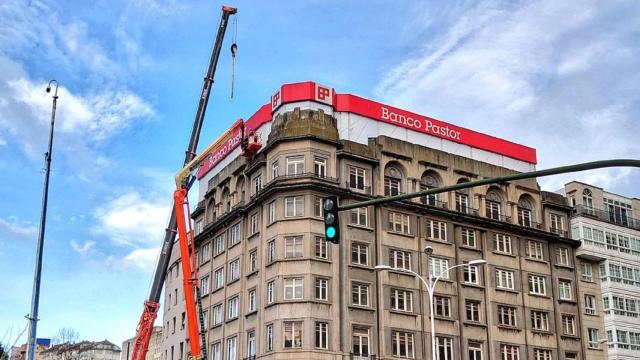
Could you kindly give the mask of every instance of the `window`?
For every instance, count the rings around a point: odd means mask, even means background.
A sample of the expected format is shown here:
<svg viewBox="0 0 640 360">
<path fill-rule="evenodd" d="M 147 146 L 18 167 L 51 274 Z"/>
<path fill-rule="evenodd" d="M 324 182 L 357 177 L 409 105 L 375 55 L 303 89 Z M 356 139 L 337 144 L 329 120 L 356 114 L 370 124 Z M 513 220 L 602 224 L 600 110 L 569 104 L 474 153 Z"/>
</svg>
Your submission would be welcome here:
<svg viewBox="0 0 640 360">
<path fill-rule="evenodd" d="M 435 314 L 436 316 L 445 317 L 451 317 L 451 303 L 450 298 L 446 297 L 438 296 L 434 296 L 434 302 Z"/>
<path fill-rule="evenodd" d="M 227 359 L 230 360 L 236 360 L 237 358 L 237 336 L 235 336 L 227 339 Z"/>
<path fill-rule="evenodd" d="M 251 289 L 248 293 L 248 312 L 253 312 L 257 310 L 256 299 L 256 291 L 255 289 Z"/>
<path fill-rule="evenodd" d="M 453 360 L 453 349 L 452 342 L 453 344 L 452 338 L 445 337 L 441 337 L 437 336 L 436 339 L 437 350 L 436 357 L 437 360 Z"/>
<path fill-rule="evenodd" d="M 586 262 L 582 262 L 581 266 L 582 268 L 582 280 L 588 282 L 593 282 L 593 273 L 592 264 Z"/>
<path fill-rule="evenodd" d="M 272 304 L 275 300 L 275 282 L 272 280 L 267 283 L 267 304 Z"/>
<path fill-rule="evenodd" d="M 218 304 L 213 307 L 213 324 L 214 326 L 219 325 L 221 324 L 223 320 L 222 311 L 222 304 Z"/>
<path fill-rule="evenodd" d="M 567 280 L 559 280 L 559 285 L 558 283 L 559 289 L 559 299 L 562 300 L 572 300 L 572 295 L 571 282 Z"/>
<path fill-rule="evenodd" d="M 561 247 L 557 247 L 559 248 L 556 248 L 556 263 L 559 265 L 566 266 L 570 266 L 569 259 L 569 252 L 568 248 Z"/>
<path fill-rule="evenodd" d="M 255 213 L 251 215 L 250 220 L 250 227 L 251 233 L 252 235 L 257 233 L 259 230 L 259 228 L 258 213 Z"/>
<path fill-rule="evenodd" d="M 546 280 L 543 276 L 533 275 L 528 275 L 528 280 L 529 292 L 530 294 L 541 295 L 546 295 Z"/>
<path fill-rule="evenodd" d="M 356 283 L 352 283 L 352 304 L 360 306 L 369 306 L 369 286 L 366 284 Z"/>
<path fill-rule="evenodd" d="M 575 322 L 575 316 L 571 315 L 563 314 L 562 317 L 562 321 L 563 333 L 569 335 L 576 335 Z"/>
<path fill-rule="evenodd" d="M 527 256 L 532 259 L 539 260 L 543 260 L 544 258 L 543 248 L 543 244 L 540 242 L 529 240 L 527 241 L 526 252 L 526 256 Z"/>
<path fill-rule="evenodd" d="M 181 329 L 182 331 L 185 327 L 186 323 L 186 316 L 185 312 L 182 312 L 181 321 Z"/>
<path fill-rule="evenodd" d="M 494 234 L 494 249 L 499 252 L 510 254 L 512 253 L 511 238 L 512 237 L 502 234 Z"/>
<path fill-rule="evenodd" d="M 427 237 L 431 239 L 442 241 L 447 241 L 447 228 L 446 223 L 432 220 L 427 220 Z"/>
<path fill-rule="evenodd" d="M 202 313 L 203 318 L 202 321 L 203 326 L 204 324 L 205 329 L 207 329 L 209 325 L 209 311 L 207 310 L 203 310 Z"/>
<path fill-rule="evenodd" d="M 367 210 L 366 206 L 361 208 L 353 209 L 350 211 L 351 219 L 351 224 L 363 226 L 367 226 Z"/>
<path fill-rule="evenodd" d="M 254 250 L 250 252 L 249 261 L 249 273 L 252 273 L 258 271 L 258 266 L 257 262 L 258 262 L 257 250 Z"/>
<path fill-rule="evenodd" d="M 172 325 L 172 334 L 176 333 L 175 332 L 176 326 L 176 318 L 174 315 Z"/>
<path fill-rule="evenodd" d="M 545 312 L 532 310 L 531 313 L 531 321 L 532 329 L 542 331 L 549 331 L 549 328 L 548 313 Z"/>
<path fill-rule="evenodd" d="M 268 204 L 268 223 L 271 224 L 275 222 L 276 220 L 276 201 L 274 200 Z"/>
<path fill-rule="evenodd" d="M 392 331 L 391 333 L 392 352 L 394 356 L 404 358 L 414 358 L 414 346 L 413 348 L 414 335 L 408 332 Z"/>
<path fill-rule="evenodd" d="M 468 347 L 469 360 L 481 360 L 483 359 L 482 352 L 482 343 L 470 341 L 469 340 Z"/>
<path fill-rule="evenodd" d="M 364 191 L 366 186 L 365 181 L 365 176 L 366 172 L 365 169 L 349 166 L 349 188 L 360 191 Z"/>
<path fill-rule="evenodd" d="M 304 196 L 293 196 L 291 197 L 285 197 L 285 217 L 299 217 L 303 216 L 304 212 Z"/>
<path fill-rule="evenodd" d="M 496 201 L 489 200 L 485 200 L 485 207 L 486 217 L 496 220 L 500 220 L 501 216 L 501 203 Z"/>
<path fill-rule="evenodd" d="M 499 360 L 519 360 L 519 347 L 515 345 L 511 345 L 501 344 L 500 347 L 501 359 Z"/>
<path fill-rule="evenodd" d="M 552 360 L 552 354 L 551 350 L 534 348 L 534 360 Z"/>
<path fill-rule="evenodd" d="M 209 293 L 209 281 L 210 279 L 208 275 L 207 276 L 203 276 L 200 280 L 200 288 L 202 296 L 208 295 Z"/>
<path fill-rule="evenodd" d="M 231 247 L 232 246 L 239 243 L 241 239 L 240 228 L 240 223 L 236 224 L 231 227 L 230 236 L 230 242 L 229 246 Z"/>
<path fill-rule="evenodd" d="M 434 257 L 429 257 L 429 269 L 431 276 L 435 277 L 439 276 L 444 279 L 449 279 L 449 275 L 448 271 L 449 264 L 447 259 L 436 258 Z"/>
<path fill-rule="evenodd" d="M 327 241 L 323 238 L 319 236 L 315 236 L 315 257 L 323 259 L 328 259 L 328 246 Z"/>
<path fill-rule="evenodd" d="M 585 294 L 584 297 L 584 302 L 585 314 L 594 315 L 596 315 L 596 300 L 595 296 L 587 294 Z"/>
<path fill-rule="evenodd" d="M 478 301 L 467 300 L 465 304 L 466 314 L 467 321 L 476 322 L 480 322 L 480 309 L 481 303 Z"/>
<path fill-rule="evenodd" d="M 462 228 L 461 231 L 462 245 L 470 247 L 476 248 L 476 231 L 472 229 L 466 228 Z"/>
<path fill-rule="evenodd" d="M 247 334 L 247 355 L 248 357 L 252 357 L 256 355 L 256 346 L 255 331 L 249 331 Z"/>
<path fill-rule="evenodd" d="M 207 243 L 201 247 L 201 249 L 198 255 L 199 255 L 199 264 L 201 265 L 211 259 L 211 243 Z"/>
<path fill-rule="evenodd" d="M 273 351 L 274 347 L 273 348 L 274 343 L 274 339 L 273 334 L 274 336 L 273 328 L 273 324 L 267 324 L 266 327 L 265 336 L 266 334 L 265 349 L 267 351 Z"/>
<path fill-rule="evenodd" d="M 322 198 L 318 196 L 314 196 L 314 203 L 313 207 L 314 211 L 314 216 L 317 217 L 321 217 L 323 216 L 322 199 Z"/>
<path fill-rule="evenodd" d="M 274 179 L 278 177 L 279 175 L 279 164 L 278 160 L 277 160 L 272 163 L 272 179 Z"/>
<path fill-rule="evenodd" d="M 216 270 L 214 276 L 215 274 L 214 285 L 214 289 L 218 289 L 223 287 L 224 285 L 224 267 L 223 267 Z"/>
<path fill-rule="evenodd" d="M 303 321 L 284 321 L 284 348 L 298 348 L 302 347 L 303 335 Z"/>
<path fill-rule="evenodd" d="M 385 176 L 384 183 L 384 192 L 385 196 L 392 196 L 399 195 L 401 192 L 401 179 Z"/>
<path fill-rule="evenodd" d="M 276 255 L 275 240 L 272 240 L 268 242 L 267 249 L 267 263 L 271 263 L 275 261 L 276 259 Z"/>
<path fill-rule="evenodd" d="M 284 278 L 284 300 L 297 300 L 303 298 L 303 278 Z"/>
<path fill-rule="evenodd" d="M 215 240 L 215 255 L 218 255 L 224 252 L 225 248 L 225 235 L 223 234 L 221 234 L 217 236 Z"/>
<path fill-rule="evenodd" d="M 499 325 L 514 327 L 518 326 L 517 325 L 517 310 L 515 307 L 503 305 L 498 305 L 498 321 Z"/>
<path fill-rule="evenodd" d="M 407 270 L 411 270 L 411 253 L 407 251 L 398 250 L 394 249 L 390 249 L 390 258 L 389 265 L 394 268 L 398 268 Z"/>
<path fill-rule="evenodd" d="M 237 259 L 229 263 L 230 272 L 229 277 L 229 282 L 235 281 L 235 280 L 239 279 L 240 275 L 240 261 L 241 260 Z"/>
<path fill-rule="evenodd" d="M 477 285 L 480 284 L 478 268 L 478 266 L 474 265 L 465 265 L 463 268 L 463 274 L 464 282 L 468 284 L 473 284 Z"/>
<path fill-rule="evenodd" d="M 501 269 L 496 269 L 496 287 L 499 289 L 504 289 L 513 290 L 515 289 L 514 282 L 514 273 L 515 272 Z"/>
<path fill-rule="evenodd" d="M 356 243 L 352 243 L 351 249 L 351 253 L 352 257 L 351 258 L 352 264 L 359 265 L 368 266 L 368 253 L 369 247 L 365 244 Z"/>
<path fill-rule="evenodd" d="M 517 210 L 518 222 L 519 225 L 527 227 L 532 227 L 532 213 L 531 209 L 518 206 Z"/>
<path fill-rule="evenodd" d="M 290 156 L 292 157 L 287 157 L 286 161 L 287 163 L 287 174 L 288 176 L 295 175 L 302 175 L 304 172 L 304 156 Z"/>
<path fill-rule="evenodd" d="M 391 289 L 391 309 L 398 311 L 412 312 L 412 304 L 413 306 L 412 298 L 413 292 L 407 290 L 395 289 Z"/>
<path fill-rule="evenodd" d="M 557 234 L 561 234 L 562 235 L 564 231 L 564 220 L 562 216 L 555 214 L 551 213 L 553 214 L 550 214 L 550 231 Z"/>
<path fill-rule="evenodd" d="M 318 300 L 324 301 L 328 301 L 328 279 L 318 278 L 315 281 L 315 299 Z"/>
<path fill-rule="evenodd" d="M 303 247 L 302 236 L 285 236 L 285 258 L 303 257 Z"/>
<path fill-rule="evenodd" d="M 469 196 L 466 194 L 460 193 L 456 193 L 455 195 L 455 199 L 456 211 L 464 213 L 469 213 Z"/>
<path fill-rule="evenodd" d="M 315 322 L 315 347 L 322 349 L 328 349 L 328 322 Z"/>
<path fill-rule="evenodd" d="M 227 301 L 228 317 L 229 320 L 234 319 L 238 317 L 238 298 L 237 296 L 232 298 Z"/>
<path fill-rule="evenodd" d="M 217 342 L 213 344 L 212 343 L 211 348 L 212 360 L 222 360 L 221 347 L 221 343 L 219 342 Z"/>
<path fill-rule="evenodd" d="M 365 358 L 369 356 L 369 329 L 367 328 L 354 327 L 352 334 L 352 349 L 353 355 L 358 356 L 365 357 Z"/>
<path fill-rule="evenodd" d="M 409 215 L 399 213 L 395 212 L 388 212 L 388 228 L 390 231 L 401 232 L 399 233 L 409 234 L 410 229 L 409 226 Z"/>
<path fill-rule="evenodd" d="M 253 187 L 254 195 L 258 193 L 261 190 L 262 186 L 262 180 L 260 175 L 257 175 L 253 180 Z"/>
<path fill-rule="evenodd" d="M 600 345 L 599 344 L 599 338 L 598 329 L 592 328 L 588 328 L 588 347 L 591 349 L 599 349 Z"/>
<path fill-rule="evenodd" d="M 314 160 L 314 173 L 316 176 L 323 177 L 323 178 L 327 176 L 326 174 L 327 160 L 323 158 L 315 157 Z"/>
</svg>

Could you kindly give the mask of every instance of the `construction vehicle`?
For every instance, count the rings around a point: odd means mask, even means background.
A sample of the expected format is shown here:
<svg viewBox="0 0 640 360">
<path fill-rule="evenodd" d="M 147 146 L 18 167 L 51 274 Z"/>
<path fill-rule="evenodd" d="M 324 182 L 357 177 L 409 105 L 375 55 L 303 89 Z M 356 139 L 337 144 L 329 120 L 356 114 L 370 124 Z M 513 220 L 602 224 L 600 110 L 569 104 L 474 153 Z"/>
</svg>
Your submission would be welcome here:
<svg viewBox="0 0 640 360">
<path fill-rule="evenodd" d="M 176 235 L 177 219 L 184 219 L 184 214 L 177 214 L 173 207 L 165 233 L 160 255 L 156 266 L 153 281 L 148 298 L 144 304 L 144 309 L 136 330 L 136 337 L 132 354 L 132 360 L 145 360 L 149 342 L 159 307 L 160 298 Z M 185 155 L 183 166 L 192 162 L 196 155 L 197 147 L 207 106 L 213 83 L 219 57 L 230 16 L 236 13 L 238 9 L 223 5 L 220 22 L 201 93 L 189 142 Z M 190 316 L 188 320 L 190 350 L 192 359 L 207 359 L 204 337 L 204 325 L 200 318 L 200 330 L 195 316 L 194 285 L 197 281 L 197 273 L 193 273 L 185 267 L 183 273 L 185 281 L 185 297 L 187 312 Z M 183 264 L 190 259 L 189 248 L 181 248 L 181 256 Z M 233 43 L 232 50 L 234 56 L 237 46 Z M 195 295 L 199 300 L 199 291 Z"/>
</svg>

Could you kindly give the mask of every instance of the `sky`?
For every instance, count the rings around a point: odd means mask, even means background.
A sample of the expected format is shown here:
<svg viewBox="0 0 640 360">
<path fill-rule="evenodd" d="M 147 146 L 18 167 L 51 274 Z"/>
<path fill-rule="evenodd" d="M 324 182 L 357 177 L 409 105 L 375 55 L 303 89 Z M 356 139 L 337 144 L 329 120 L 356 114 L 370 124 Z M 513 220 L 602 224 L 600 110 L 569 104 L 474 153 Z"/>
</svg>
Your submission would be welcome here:
<svg viewBox="0 0 640 360">
<path fill-rule="evenodd" d="M 25 314 L 29 313 L 43 182 L 43 172 L 51 109 L 51 95 L 43 91 L 51 78 L 60 83 L 44 253 L 38 337 L 51 337 L 61 327 L 72 327 L 88 340 L 109 339 L 117 344 L 133 336 L 149 286 L 169 212 L 174 174 L 182 163 L 223 3 L 216 1 L 131 0 L 90 1 L 11 0 L 0 3 L 0 222 L 0 342 L 25 342 Z M 615 158 L 638 158 L 640 125 L 640 2 L 634 1 L 351 1 L 228 1 L 240 11 L 228 29 L 200 142 L 201 150 L 238 118 L 249 118 L 282 83 L 311 80 L 335 87 L 339 93 L 352 93 L 537 148 L 540 169 L 585 161 Z M 627 196 L 640 197 L 639 170 L 609 169 L 538 180 L 545 190 L 556 190 L 572 179 L 584 181 Z M 231 68 L 230 43 L 235 38 L 239 48 L 235 66 L 235 96 L 230 98 Z"/>
</svg>

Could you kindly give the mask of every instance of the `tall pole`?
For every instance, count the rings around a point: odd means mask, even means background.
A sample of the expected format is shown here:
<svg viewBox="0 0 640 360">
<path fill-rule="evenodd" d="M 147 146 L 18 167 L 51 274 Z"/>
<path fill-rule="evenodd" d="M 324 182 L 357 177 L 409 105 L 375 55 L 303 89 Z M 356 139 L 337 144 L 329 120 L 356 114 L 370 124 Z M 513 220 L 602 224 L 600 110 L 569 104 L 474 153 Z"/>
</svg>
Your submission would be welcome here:
<svg viewBox="0 0 640 360">
<path fill-rule="evenodd" d="M 58 82 L 55 80 L 50 80 L 46 90 L 48 94 L 51 90 L 51 84 L 55 82 L 55 88 L 53 98 L 52 112 L 48 145 L 48 150 L 45 154 L 45 177 L 42 201 L 41 217 L 39 228 L 39 234 L 36 255 L 36 263 L 34 276 L 32 297 L 31 306 L 31 311 L 28 317 L 29 322 L 28 345 L 28 356 L 27 360 L 34 360 L 35 356 L 37 326 L 41 278 L 42 260 L 46 220 L 48 197 L 48 191 L 50 172 L 50 167 L 52 156 L 52 151 L 55 117 L 57 101 Z"/>
<path fill-rule="evenodd" d="M 428 246 L 425 249 L 427 260 L 427 278 L 429 279 L 427 289 L 429 297 L 430 307 L 430 317 L 431 339 L 431 358 L 436 360 L 436 346 L 435 325 L 434 290 L 435 284 L 432 284 L 432 277 L 430 263 L 430 257 L 433 251 L 432 247 Z M 423 282 L 427 282 L 423 280 Z"/>
</svg>

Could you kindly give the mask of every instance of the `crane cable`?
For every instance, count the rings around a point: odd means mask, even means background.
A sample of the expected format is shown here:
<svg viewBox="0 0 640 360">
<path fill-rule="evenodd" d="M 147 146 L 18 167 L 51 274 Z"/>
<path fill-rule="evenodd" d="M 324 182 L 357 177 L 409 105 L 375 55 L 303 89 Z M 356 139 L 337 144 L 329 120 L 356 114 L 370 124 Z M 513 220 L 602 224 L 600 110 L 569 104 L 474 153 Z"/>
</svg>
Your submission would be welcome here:
<svg viewBox="0 0 640 360">
<path fill-rule="evenodd" d="M 234 94 L 235 71 L 235 63 L 237 48 L 238 48 L 236 43 L 237 35 L 237 15 L 238 17 L 237 13 L 234 18 L 234 31 L 232 44 L 230 48 L 231 53 L 232 57 L 231 81 L 231 98 L 233 98 Z"/>
</svg>

